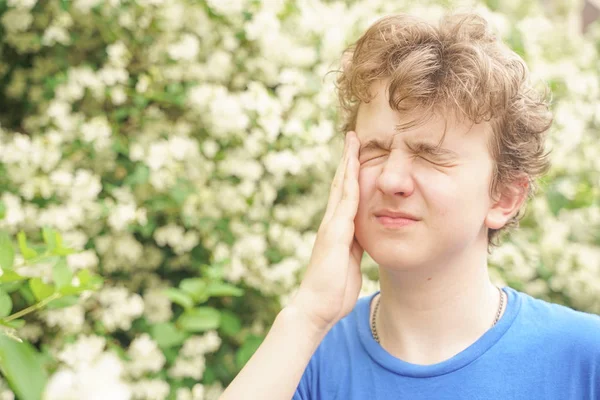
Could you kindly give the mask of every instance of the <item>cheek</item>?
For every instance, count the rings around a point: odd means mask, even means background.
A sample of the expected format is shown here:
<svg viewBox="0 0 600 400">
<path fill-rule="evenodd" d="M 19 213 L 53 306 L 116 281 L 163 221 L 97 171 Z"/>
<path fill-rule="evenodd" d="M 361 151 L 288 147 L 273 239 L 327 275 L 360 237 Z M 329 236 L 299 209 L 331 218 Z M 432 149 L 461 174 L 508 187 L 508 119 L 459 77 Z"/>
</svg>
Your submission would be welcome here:
<svg viewBox="0 0 600 400">
<path fill-rule="evenodd" d="M 360 168 L 358 180 L 360 197 L 359 206 L 362 204 L 375 192 L 376 188 L 377 171 L 372 168 Z"/>
<path fill-rule="evenodd" d="M 485 185 L 485 178 L 478 173 L 473 173 L 472 170 L 465 173 L 455 174 L 429 174 L 420 176 L 419 187 L 423 194 L 424 199 L 428 203 L 430 210 L 434 212 L 450 225 L 452 220 L 465 221 L 468 219 L 476 219 L 474 215 L 478 215 L 485 204 L 487 187 Z"/>
<path fill-rule="evenodd" d="M 427 203 L 430 209 L 429 212 L 433 212 L 443 217 L 447 216 L 453 213 L 456 209 L 464 200 L 464 193 L 461 193 L 460 186 L 457 182 L 455 177 L 447 173 L 443 173 L 439 171 L 423 170 L 415 174 L 415 184 L 421 192 L 425 202 Z"/>
</svg>

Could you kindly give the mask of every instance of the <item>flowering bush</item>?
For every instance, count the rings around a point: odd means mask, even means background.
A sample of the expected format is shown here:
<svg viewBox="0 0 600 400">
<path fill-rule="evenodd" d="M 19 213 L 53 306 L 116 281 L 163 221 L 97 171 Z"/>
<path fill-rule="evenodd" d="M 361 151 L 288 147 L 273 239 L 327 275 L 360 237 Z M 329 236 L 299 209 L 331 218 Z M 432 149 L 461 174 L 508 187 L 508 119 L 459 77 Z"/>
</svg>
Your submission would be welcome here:
<svg viewBox="0 0 600 400">
<path fill-rule="evenodd" d="M 37 231 L 44 226 L 53 226 L 78 253 L 67 257 L 70 270 L 89 269 L 104 277 L 104 288 L 70 307 L 35 314 L 17 334 L 33 342 L 46 357 L 49 377 L 44 399 L 215 399 L 257 348 L 276 314 L 294 292 L 309 257 L 341 149 L 333 74 L 342 50 L 380 15 L 403 11 L 435 19 L 459 1 L 399 1 L 183 0 L 8 0 L 0 4 L 0 203 L 4 213 L 0 227 L 12 233 Z M 600 28 L 597 23 L 583 36 L 579 24 L 580 2 L 490 1 L 470 7 L 488 18 L 503 39 L 526 59 L 534 76 L 553 89 L 555 121 L 550 137 L 554 166 L 520 226 L 490 258 L 492 279 L 545 299 L 590 312 L 600 312 L 600 190 L 600 91 L 599 76 Z M 371 259 L 365 258 L 363 294 L 377 290 L 377 268 Z M 12 396 L 5 384 L 0 399 Z"/>
<path fill-rule="evenodd" d="M 44 228 L 42 234 L 44 245 L 29 246 L 24 232 L 17 234 L 19 253 L 17 253 L 9 235 L 0 231 L 0 369 L 14 391 L 24 400 L 39 399 L 43 392 L 46 376 L 36 350 L 18 336 L 16 329 L 25 327 L 24 317 L 31 313 L 45 308 L 52 309 L 61 309 L 77 303 L 81 294 L 85 296 L 102 285 L 102 279 L 83 269 L 74 274 L 67 264 L 66 256 L 74 254 L 73 250 L 64 246 L 61 235 L 52 229 Z"/>
</svg>

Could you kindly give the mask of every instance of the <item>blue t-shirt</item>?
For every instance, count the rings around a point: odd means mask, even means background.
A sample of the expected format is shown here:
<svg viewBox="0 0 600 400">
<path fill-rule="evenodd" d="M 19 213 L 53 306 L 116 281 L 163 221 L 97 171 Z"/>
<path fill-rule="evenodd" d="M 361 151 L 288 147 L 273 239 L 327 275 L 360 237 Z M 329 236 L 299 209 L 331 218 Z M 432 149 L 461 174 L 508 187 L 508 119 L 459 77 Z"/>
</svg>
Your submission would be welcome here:
<svg viewBox="0 0 600 400">
<path fill-rule="evenodd" d="M 412 400 L 489 399 L 600 400 L 600 316 L 576 311 L 564 306 L 537 299 L 509 287 L 503 287 L 509 298 L 505 311 L 497 323 L 469 347 L 447 360 L 433 365 L 419 365 L 405 362 L 391 355 L 374 340 L 370 329 L 369 318 L 371 301 L 378 292 L 366 297 L 359 298 L 354 310 L 329 331 L 311 358 L 293 398 L 297 400 L 407 399 Z"/>
</svg>

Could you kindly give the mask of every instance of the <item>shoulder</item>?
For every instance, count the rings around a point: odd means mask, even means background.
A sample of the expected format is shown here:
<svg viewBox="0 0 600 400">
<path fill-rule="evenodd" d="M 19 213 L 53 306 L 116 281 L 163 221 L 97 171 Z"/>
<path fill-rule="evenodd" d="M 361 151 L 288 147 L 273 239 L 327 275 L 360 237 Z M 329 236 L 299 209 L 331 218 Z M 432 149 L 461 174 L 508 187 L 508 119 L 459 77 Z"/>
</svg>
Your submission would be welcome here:
<svg viewBox="0 0 600 400">
<path fill-rule="evenodd" d="M 600 316 L 572 309 L 563 305 L 549 302 L 541 299 L 536 298 L 524 293 L 519 293 L 522 298 L 523 303 L 522 312 L 523 321 L 527 326 L 531 328 L 533 333 L 537 333 L 543 337 L 561 342 L 568 343 L 572 346 L 583 348 L 594 351 L 600 356 Z"/>
</svg>

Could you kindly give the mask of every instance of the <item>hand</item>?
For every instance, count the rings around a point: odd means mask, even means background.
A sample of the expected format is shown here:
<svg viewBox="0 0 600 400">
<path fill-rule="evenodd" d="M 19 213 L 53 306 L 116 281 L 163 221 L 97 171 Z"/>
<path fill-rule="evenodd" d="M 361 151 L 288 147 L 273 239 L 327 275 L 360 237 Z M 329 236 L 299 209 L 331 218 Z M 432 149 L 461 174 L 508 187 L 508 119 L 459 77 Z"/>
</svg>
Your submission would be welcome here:
<svg viewBox="0 0 600 400">
<path fill-rule="evenodd" d="M 359 193 L 358 178 L 360 166 L 358 160 L 359 140 L 354 132 L 347 132 L 343 157 L 337 169 L 332 183 L 326 211 L 318 231 L 308 267 L 298 291 L 288 307 L 294 307 L 302 314 L 319 330 L 328 330 L 337 322 L 352 311 L 357 301 L 362 283 L 360 264 L 364 250 L 357 241 L 354 235 L 354 222 L 359 202 Z"/>
</svg>

